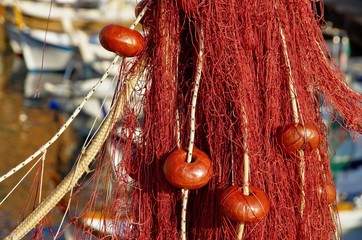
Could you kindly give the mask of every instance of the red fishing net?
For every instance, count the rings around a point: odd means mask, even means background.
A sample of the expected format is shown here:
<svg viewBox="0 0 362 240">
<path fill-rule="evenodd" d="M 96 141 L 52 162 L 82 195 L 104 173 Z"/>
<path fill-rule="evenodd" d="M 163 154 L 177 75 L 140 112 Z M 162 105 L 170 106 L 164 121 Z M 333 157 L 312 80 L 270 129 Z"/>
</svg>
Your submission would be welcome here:
<svg viewBox="0 0 362 240">
<path fill-rule="evenodd" d="M 315 7 L 318 3 L 307 1 L 150 1 L 147 20 L 153 22 L 147 26 L 146 70 L 145 81 L 146 93 L 144 99 L 144 118 L 141 123 L 131 114 L 122 119 L 122 129 L 124 142 L 121 147 L 123 154 L 121 166 L 134 180 L 128 204 L 128 214 L 132 215 L 133 227 L 126 237 L 141 239 L 179 239 L 182 192 L 167 182 L 162 170 L 165 159 L 174 150 L 180 147 L 187 148 L 190 136 L 191 101 L 195 87 L 201 29 L 203 33 L 204 54 L 196 108 L 196 125 L 195 146 L 208 154 L 213 162 L 213 177 L 205 187 L 190 192 L 187 208 L 186 226 L 188 239 L 236 239 L 239 224 L 227 218 L 220 207 L 220 196 L 224 189 L 233 184 L 242 187 L 244 179 L 244 154 L 247 148 L 250 164 L 249 184 L 261 188 L 266 194 L 270 203 L 270 211 L 264 219 L 247 225 L 243 234 L 244 239 L 326 239 L 335 236 L 337 226 L 333 207 L 321 193 L 325 186 L 333 183 L 330 169 L 326 137 L 328 131 L 322 120 L 321 103 L 332 112 L 338 112 L 352 130 L 362 131 L 361 96 L 349 89 L 335 63 L 330 57 L 321 32 L 320 20 Z M 297 121 L 302 124 L 309 123 L 316 127 L 321 137 L 321 145 L 316 149 L 302 153 L 284 154 L 276 142 L 278 130 Z M 137 126 L 143 128 L 139 141 L 133 141 Z M 113 196 L 118 196 L 124 189 L 120 180 Z M 293 111 L 292 104 L 294 95 L 297 108 Z M 115 197 L 113 210 L 117 204 L 119 197 Z"/>
<path fill-rule="evenodd" d="M 186 238 L 191 239 L 236 239 L 239 231 L 239 224 L 225 216 L 220 203 L 220 196 L 226 188 L 233 185 L 243 187 L 254 186 L 263 190 L 269 200 L 270 210 L 265 217 L 253 223 L 246 223 L 242 235 L 243 239 L 329 239 L 338 236 L 334 205 L 327 201 L 324 189 L 333 182 L 329 165 L 328 144 L 326 138 L 329 129 L 322 120 L 321 104 L 335 117 L 341 116 L 350 129 L 362 132 L 362 96 L 350 90 L 343 79 L 343 75 L 329 54 L 321 32 L 321 19 L 316 11 L 324 8 L 321 2 L 290 0 L 256 1 L 247 0 L 211 1 L 150 1 L 145 19 L 146 48 L 136 62 L 143 62 L 146 67 L 140 96 L 134 96 L 138 103 L 127 106 L 119 123 L 114 129 L 113 136 L 105 146 L 111 143 L 122 153 L 122 160 L 114 167 L 114 151 L 107 155 L 101 153 L 97 159 L 99 167 L 113 172 L 111 193 L 108 199 L 104 193 L 96 193 L 102 197 L 103 213 L 113 219 L 114 238 L 137 239 L 179 239 L 182 233 L 181 227 L 182 192 L 167 181 L 163 172 L 163 164 L 170 153 L 179 148 L 189 148 L 192 107 L 195 107 L 195 139 L 194 146 L 208 154 L 212 162 L 213 174 L 207 186 L 189 192 L 186 214 Z M 321 144 L 315 149 L 285 153 L 277 140 L 286 125 L 299 123 L 303 126 L 309 123 L 317 128 Z M 195 84 L 201 42 L 204 46 L 200 83 Z M 249 159 L 250 171 L 245 182 L 245 168 L 244 164 L 246 153 Z M 199 89 L 196 105 L 191 105 L 196 84 Z M 142 117 L 137 116 L 142 110 Z"/>
</svg>

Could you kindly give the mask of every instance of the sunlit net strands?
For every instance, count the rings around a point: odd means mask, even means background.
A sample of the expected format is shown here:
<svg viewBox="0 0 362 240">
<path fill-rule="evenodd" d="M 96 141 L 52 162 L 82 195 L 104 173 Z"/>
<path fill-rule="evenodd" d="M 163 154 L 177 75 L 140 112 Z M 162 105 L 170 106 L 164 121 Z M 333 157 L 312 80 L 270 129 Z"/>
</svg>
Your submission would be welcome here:
<svg viewBox="0 0 362 240">
<path fill-rule="evenodd" d="M 344 81 L 343 75 L 329 54 L 321 32 L 322 21 L 315 9 L 316 4 L 323 10 L 322 2 L 300 1 L 187 1 L 183 0 L 161 1 L 144 0 L 139 4 L 146 12 L 141 22 L 145 28 L 144 49 L 135 59 L 131 71 L 120 71 L 120 89 L 115 95 L 115 109 L 119 109 L 118 99 L 125 99 L 123 91 L 135 72 L 143 70 L 140 103 L 133 106 L 127 101 L 121 104 L 122 119 L 105 120 L 112 132 L 107 138 L 107 145 L 102 143 L 86 165 L 92 162 L 92 172 L 88 180 L 90 193 L 86 206 L 71 214 L 70 221 L 79 227 L 72 234 L 77 239 L 83 239 L 91 234 L 91 229 L 79 226 L 85 213 L 99 211 L 103 226 L 110 222 L 111 228 L 97 230 L 97 236 L 132 239 L 325 239 L 339 236 L 335 208 L 335 190 L 329 164 L 327 136 L 328 132 L 320 113 L 321 95 L 325 106 L 335 118 L 342 117 L 351 130 L 362 132 L 362 96 L 352 91 Z M 190 143 L 210 158 L 212 165 L 212 175 L 206 185 L 188 192 L 172 185 L 165 176 L 164 167 L 167 158 L 177 149 L 191 150 Z M 187 209 L 182 202 L 184 195 L 187 199 Z M 71 200 L 74 204 L 78 195 L 74 193 Z M 225 192 L 231 186 L 235 187 L 235 191 Z M 121 157 L 115 164 L 115 156 Z M 109 145 L 116 147 L 107 151 Z M 194 140 L 191 133 L 194 127 Z M 43 225 L 38 226 L 39 233 Z"/>
<path fill-rule="evenodd" d="M 134 65 L 129 76 L 129 81 L 123 87 L 121 93 L 122 93 L 115 105 L 108 115 L 102 126 L 92 140 L 91 144 L 86 148 L 82 154 L 83 156 L 66 178 L 62 181 L 52 194 L 39 204 L 38 208 L 17 227 L 6 239 L 17 239 L 22 237 L 32 229 L 35 225 L 39 223 L 42 218 L 61 200 L 66 193 L 74 187 L 81 176 L 90 169 L 88 166 L 94 158 L 107 137 L 113 124 L 122 113 L 125 103 L 130 102 L 130 98 L 142 74 L 143 62 L 141 62 L 138 67 Z M 80 105 L 70 117 L 66 123 L 62 127 L 59 132 L 39 150 L 30 157 L 7 174 L 2 178 L 5 179 L 27 164 L 42 152 L 45 152 L 48 147 L 58 138 L 75 118 L 89 98 L 95 92 L 97 88 L 104 80 L 108 76 L 109 72 L 113 66 L 118 60 L 119 56 L 116 55 L 111 65 L 106 72 L 87 95 Z M 135 27 L 146 10 L 146 7 L 130 28 L 132 29 Z"/>
</svg>

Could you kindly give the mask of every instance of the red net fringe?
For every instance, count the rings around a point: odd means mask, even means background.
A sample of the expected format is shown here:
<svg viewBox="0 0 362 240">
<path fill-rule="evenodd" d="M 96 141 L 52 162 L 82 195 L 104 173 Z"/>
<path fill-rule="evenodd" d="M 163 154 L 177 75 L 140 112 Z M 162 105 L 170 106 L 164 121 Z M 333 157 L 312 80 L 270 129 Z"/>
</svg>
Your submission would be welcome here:
<svg viewBox="0 0 362 240">
<path fill-rule="evenodd" d="M 243 186 L 243 141 L 247 143 L 250 160 L 250 184 L 264 190 L 270 201 L 271 210 L 265 218 L 253 224 L 246 224 L 244 239 L 330 239 L 336 230 L 335 219 L 326 200 L 322 198 L 319 192 L 320 187 L 333 182 L 329 164 L 327 137 L 327 128 L 323 123 L 320 105 L 322 95 L 324 105 L 333 113 L 342 116 L 350 129 L 362 132 L 362 96 L 350 90 L 343 79 L 343 75 L 329 55 L 320 27 L 320 18 L 316 16 L 315 5 L 323 6 L 321 2 L 315 3 L 306 0 L 242 1 L 197 1 L 198 6 L 190 1 L 182 6 L 195 12 L 189 15 L 185 14 L 178 4 L 174 1 L 151 1 L 150 10 L 153 24 L 147 28 L 146 71 L 145 75 L 144 118 L 140 121 L 130 105 L 121 122 L 122 129 L 118 140 L 112 139 L 122 152 L 122 158 L 110 201 L 104 211 L 114 219 L 129 219 L 133 227 L 118 229 L 126 239 L 179 239 L 182 192 L 168 183 L 162 171 L 165 158 L 177 147 L 179 127 L 181 147 L 187 147 L 190 135 L 190 122 L 191 100 L 193 92 L 199 41 L 200 27 L 204 29 L 204 42 L 205 48 L 201 82 L 196 109 L 196 129 L 195 146 L 208 154 L 212 160 L 214 175 L 206 186 L 198 190 L 190 191 L 187 213 L 187 239 L 235 239 L 237 235 L 237 223 L 224 216 L 220 208 L 219 197 L 223 190 L 232 184 L 232 170 L 236 185 Z M 315 124 L 322 135 L 322 144 L 318 149 L 305 155 L 304 187 L 301 178 L 300 157 L 283 155 L 275 141 L 278 128 L 294 122 L 289 89 L 289 69 L 286 62 L 280 28 L 285 36 L 297 101 L 300 121 Z M 135 141 L 134 136 L 138 127 L 142 127 L 141 141 Z M 134 179 L 130 182 L 122 169 Z M 301 211 L 302 197 L 305 201 L 305 208 Z M 243 120 L 244 110 L 247 124 Z"/>
</svg>

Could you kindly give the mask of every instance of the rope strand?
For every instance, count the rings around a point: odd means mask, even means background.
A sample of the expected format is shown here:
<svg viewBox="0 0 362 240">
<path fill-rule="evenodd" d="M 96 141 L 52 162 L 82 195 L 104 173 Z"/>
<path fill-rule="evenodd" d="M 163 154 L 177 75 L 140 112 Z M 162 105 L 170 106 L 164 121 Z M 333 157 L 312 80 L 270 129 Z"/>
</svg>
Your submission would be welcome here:
<svg viewBox="0 0 362 240">
<path fill-rule="evenodd" d="M 204 42 L 204 37 L 203 28 L 201 25 L 200 30 L 200 38 L 198 58 L 197 65 L 197 69 L 195 79 L 195 84 L 194 89 L 191 106 L 191 113 L 190 134 L 190 138 L 187 157 L 187 163 L 191 163 L 192 157 L 192 153 L 194 144 L 195 132 L 195 124 L 196 106 L 198 93 L 202 72 L 203 64 Z M 187 205 L 189 193 L 189 189 L 182 189 L 183 197 L 182 203 L 181 218 L 181 239 L 186 240 L 186 228 L 187 222 L 186 224 Z"/>
</svg>

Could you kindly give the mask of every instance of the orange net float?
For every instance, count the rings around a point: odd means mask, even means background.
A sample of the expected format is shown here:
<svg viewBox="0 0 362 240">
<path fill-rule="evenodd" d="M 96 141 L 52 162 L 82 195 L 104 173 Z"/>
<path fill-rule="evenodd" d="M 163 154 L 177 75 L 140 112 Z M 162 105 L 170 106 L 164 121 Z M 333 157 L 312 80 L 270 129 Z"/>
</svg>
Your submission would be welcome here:
<svg viewBox="0 0 362 240">
<path fill-rule="evenodd" d="M 311 123 L 307 123 L 303 125 L 299 123 L 294 123 L 286 126 L 282 130 L 278 135 L 278 139 L 277 140 L 279 145 L 283 151 L 288 154 L 293 154 L 299 150 L 303 150 L 307 152 L 310 152 L 319 147 L 321 142 L 321 137 L 319 132 L 317 128 Z"/>
<path fill-rule="evenodd" d="M 226 216 L 231 219 L 239 222 L 250 223 L 258 221 L 264 218 L 270 210 L 270 206 L 268 198 L 262 190 L 258 188 L 253 186 L 249 186 L 250 195 L 243 194 L 243 188 L 235 186 L 231 186 L 226 189 L 221 195 L 220 200 L 220 204 L 223 211 Z"/>
<path fill-rule="evenodd" d="M 107 50 L 115 53 L 122 56 L 127 57 L 134 57 L 138 55 L 143 51 L 144 47 L 144 39 L 142 35 L 138 31 L 130 29 L 120 25 L 114 24 L 110 24 L 102 28 L 99 35 L 100 44 Z"/>
<path fill-rule="evenodd" d="M 319 147 L 321 143 L 321 136 L 318 130 L 313 124 L 307 123 L 304 126 L 305 136 L 304 134 L 305 142 L 305 146 L 304 150 L 308 152 L 310 152 Z"/>
<path fill-rule="evenodd" d="M 328 204 L 331 204 L 335 202 L 337 194 L 336 191 L 335 186 L 334 188 L 333 184 L 325 184 L 325 185 L 320 187 L 319 192 L 323 199 L 324 198 Z"/>
<path fill-rule="evenodd" d="M 186 162 L 187 156 L 187 151 L 183 149 L 179 149 L 171 153 L 167 158 L 163 166 L 163 171 L 166 178 L 172 185 L 178 188 L 194 190 L 194 189 L 198 189 L 206 185 L 212 177 L 213 173 L 212 163 L 210 159 L 206 153 L 196 148 L 193 148 L 192 157 L 192 161 L 189 163 Z"/>
</svg>

